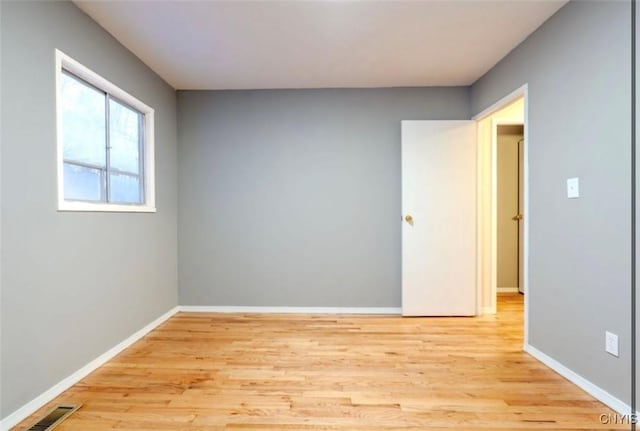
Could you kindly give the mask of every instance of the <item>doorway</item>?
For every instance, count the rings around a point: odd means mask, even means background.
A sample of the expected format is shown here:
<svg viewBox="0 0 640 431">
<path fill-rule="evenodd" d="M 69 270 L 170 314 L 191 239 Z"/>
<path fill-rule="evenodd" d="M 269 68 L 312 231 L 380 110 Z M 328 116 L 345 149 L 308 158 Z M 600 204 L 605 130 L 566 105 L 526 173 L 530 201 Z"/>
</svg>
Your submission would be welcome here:
<svg viewBox="0 0 640 431">
<path fill-rule="evenodd" d="M 525 84 L 473 118 L 478 123 L 478 227 L 477 302 L 476 306 L 478 314 L 497 314 L 498 282 L 498 255 L 499 251 L 498 224 L 498 208 L 500 204 L 498 193 L 498 127 L 503 126 L 518 126 L 522 128 L 522 135 L 516 142 L 520 160 L 516 167 L 519 171 L 517 211 L 509 215 L 520 220 L 511 220 L 511 234 L 515 228 L 517 232 L 517 243 L 515 253 L 511 247 L 511 255 L 517 263 L 516 281 L 512 278 L 508 284 L 516 284 L 507 286 L 506 282 L 502 285 L 510 290 L 524 293 L 524 343 L 528 342 L 528 277 L 528 197 L 527 165 L 528 161 L 527 88 Z M 512 203 L 509 212 L 515 210 Z"/>
<path fill-rule="evenodd" d="M 523 248 L 524 244 L 523 233 L 523 223 L 524 183 L 523 179 L 524 163 L 524 123 L 514 124 L 502 122 L 497 122 L 496 140 L 497 162 L 496 170 L 497 190 L 497 218 L 496 222 L 497 232 L 497 275 L 496 279 L 497 293 L 519 293 L 524 294 L 523 269 Z"/>
<path fill-rule="evenodd" d="M 518 264 L 514 286 L 527 293 L 528 224 L 527 213 L 527 147 L 526 84 L 469 121 L 402 121 L 402 207 L 401 211 L 402 235 L 402 315 L 470 315 L 495 314 L 497 310 L 497 206 L 497 145 L 498 125 L 516 125 L 522 128 L 522 137 L 519 141 L 522 162 L 519 168 L 523 179 L 519 182 L 521 211 L 510 217 L 521 215 L 517 229 L 522 232 L 515 253 Z M 462 301 L 449 298 L 454 292 L 447 288 L 452 286 L 469 286 L 470 292 L 455 292 L 456 298 L 472 299 L 470 311 L 453 309 Z M 527 343 L 528 295 L 524 295 L 524 339 Z M 465 282 L 453 283 L 450 275 L 439 277 L 444 273 L 468 276 Z M 470 204 L 473 209 L 462 211 L 457 206 L 461 203 Z M 468 127 L 475 130 L 475 137 L 461 133 Z M 464 192 L 451 192 L 449 185 L 459 185 Z M 440 176 L 417 182 L 425 173 Z M 453 245 L 459 246 L 464 252 L 450 252 Z M 455 130 L 456 140 L 446 134 Z M 428 157 L 421 157 L 426 150 L 432 151 Z M 431 252 L 432 259 L 422 259 Z M 429 308 L 435 304 L 439 305 L 437 309 Z M 432 267 L 425 267 L 425 260 Z M 471 262 L 465 259 L 471 254 Z M 446 128 L 447 133 L 437 128 Z M 425 207 L 426 203 L 436 207 Z"/>
</svg>

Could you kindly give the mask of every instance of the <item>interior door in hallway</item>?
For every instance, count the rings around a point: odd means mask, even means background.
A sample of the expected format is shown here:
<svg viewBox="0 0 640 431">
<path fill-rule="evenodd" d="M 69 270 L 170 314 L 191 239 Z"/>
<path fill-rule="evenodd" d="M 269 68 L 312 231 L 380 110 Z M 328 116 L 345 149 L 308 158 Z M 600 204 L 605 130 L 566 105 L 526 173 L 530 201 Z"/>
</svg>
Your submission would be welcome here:
<svg viewBox="0 0 640 431">
<path fill-rule="evenodd" d="M 463 316 L 476 314 L 476 192 L 477 184 L 476 165 L 476 123 L 472 121 L 402 121 L 402 312 L 404 316 Z"/>
<path fill-rule="evenodd" d="M 518 216 L 518 291 L 523 294 L 525 293 L 524 272 L 524 223 L 523 219 L 524 215 L 524 173 L 525 169 L 524 160 L 524 135 L 523 138 L 518 141 Z"/>
</svg>

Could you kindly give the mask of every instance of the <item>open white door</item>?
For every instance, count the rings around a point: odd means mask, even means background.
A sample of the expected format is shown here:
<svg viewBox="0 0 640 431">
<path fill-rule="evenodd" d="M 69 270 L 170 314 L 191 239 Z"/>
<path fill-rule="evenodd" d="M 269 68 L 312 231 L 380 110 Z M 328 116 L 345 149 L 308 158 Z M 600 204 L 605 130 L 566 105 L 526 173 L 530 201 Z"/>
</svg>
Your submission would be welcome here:
<svg viewBox="0 0 640 431">
<path fill-rule="evenodd" d="M 402 315 L 407 316 L 467 316 L 476 314 L 476 183 L 476 123 L 472 121 L 402 121 Z"/>
</svg>

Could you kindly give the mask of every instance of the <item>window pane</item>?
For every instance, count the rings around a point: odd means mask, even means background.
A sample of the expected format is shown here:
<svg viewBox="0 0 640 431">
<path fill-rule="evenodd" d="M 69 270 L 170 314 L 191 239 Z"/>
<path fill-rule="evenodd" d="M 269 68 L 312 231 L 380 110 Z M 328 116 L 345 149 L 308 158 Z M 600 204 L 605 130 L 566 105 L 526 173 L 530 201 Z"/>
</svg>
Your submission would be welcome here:
<svg viewBox="0 0 640 431">
<path fill-rule="evenodd" d="M 101 201 L 102 192 L 102 187 L 101 170 L 64 163 L 64 200 Z"/>
<path fill-rule="evenodd" d="M 142 203 L 142 199 L 140 191 L 140 184 L 139 177 L 128 175 L 124 175 L 112 173 L 110 177 L 110 186 L 111 202 L 118 203 Z"/>
<path fill-rule="evenodd" d="M 64 159 L 76 161 L 103 167 L 106 163 L 105 94 L 68 75 L 63 73 L 61 87 L 61 103 L 63 146 Z"/>
<path fill-rule="evenodd" d="M 140 135 L 139 127 L 142 114 L 111 99 L 109 103 L 110 137 L 110 166 L 114 169 L 140 175 Z"/>
</svg>

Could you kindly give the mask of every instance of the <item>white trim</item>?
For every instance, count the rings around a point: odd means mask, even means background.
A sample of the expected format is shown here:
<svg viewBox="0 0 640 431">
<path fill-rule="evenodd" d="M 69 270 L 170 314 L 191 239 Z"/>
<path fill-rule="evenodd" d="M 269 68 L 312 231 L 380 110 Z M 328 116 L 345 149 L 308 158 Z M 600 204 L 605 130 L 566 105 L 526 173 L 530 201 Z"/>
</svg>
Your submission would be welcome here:
<svg viewBox="0 0 640 431">
<path fill-rule="evenodd" d="M 34 399 L 24 405 L 0 421 L 0 431 L 4 431 L 8 430 L 22 421 L 69 388 L 127 348 L 174 315 L 179 309 L 179 307 L 175 307 L 170 310 L 130 336 L 118 344 L 50 388 Z"/>
<path fill-rule="evenodd" d="M 155 207 L 147 205 L 126 205 L 120 204 L 98 203 L 74 201 L 66 201 L 62 200 L 59 204 L 58 211 L 64 212 L 68 211 L 83 212 L 139 212 L 154 213 L 157 211 Z M 62 174 L 59 175 L 61 178 Z"/>
<path fill-rule="evenodd" d="M 486 313 L 483 307 L 484 298 L 482 289 L 484 270 L 483 234 L 482 215 L 482 175 L 483 171 L 482 154 L 480 146 L 480 122 L 476 120 L 476 316 L 480 316 Z"/>
<path fill-rule="evenodd" d="M 621 415 L 630 414 L 631 408 L 628 404 L 610 394 L 606 391 L 568 368 L 549 356 L 529 344 L 525 344 L 524 350 L 533 357 L 577 386 Z"/>
<path fill-rule="evenodd" d="M 382 315 L 401 315 L 401 307 L 308 307 L 286 306 L 184 306 L 179 306 L 179 310 L 185 312 L 220 313 L 255 313 L 276 314 L 280 313 L 285 314 L 357 314 Z"/>
<path fill-rule="evenodd" d="M 494 103 L 479 113 L 472 117 L 472 121 L 473 120 L 479 121 L 489 116 L 495 112 L 508 105 L 520 98 L 527 95 L 528 89 L 528 83 L 525 83 L 504 97 Z"/>
<path fill-rule="evenodd" d="M 178 312 L 237 313 L 289 313 L 312 314 L 356 314 L 401 315 L 401 307 L 290 307 L 268 306 L 176 306 L 78 370 L 47 390 L 0 421 L 0 431 L 7 431 L 28 417 L 53 399 L 120 353 L 170 318 Z M 622 415 L 628 414 L 632 411 L 630 406 L 593 383 L 579 375 L 531 345 L 525 342 L 524 351 L 592 396 Z M 490 311 L 483 308 L 483 313 Z"/>
<path fill-rule="evenodd" d="M 497 204 L 498 197 L 497 186 L 497 131 L 498 121 L 492 118 L 491 123 L 490 161 L 490 187 L 491 191 L 490 206 L 490 240 L 491 250 L 490 259 L 491 263 L 490 280 L 490 296 L 491 300 L 490 305 L 493 314 L 497 313 L 497 293 L 496 289 L 497 285 Z"/>
<path fill-rule="evenodd" d="M 525 216 L 524 219 L 523 257 L 524 261 L 523 266 L 523 282 L 522 291 L 524 294 L 524 346 L 528 345 L 529 335 L 529 245 L 530 247 L 529 236 L 530 213 L 529 202 L 529 153 L 530 142 L 528 134 L 530 129 L 529 120 L 529 107 L 528 84 L 524 84 L 522 89 L 524 100 L 524 143 L 523 141 L 524 158 L 523 162 L 524 168 L 523 176 L 524 184 L 524 201 L 523 208 Z"/>
<path fill-rule="evenodd" d="M 154 150 L 155 144 L 154 122 L 155 110 L 114 84 L 57 49 L 55 53 L 56 135 L 57 159 L 57 197 L 58 211 L 85 211 L 108 212 L 156 212 L 155 203 L 155 154 Z M 62 121 L 60 113 L 61 93 L 61 77 L 62 70 L 67 70 L 91 84 L 141 112 L 144 117 L 144 187 L 144 204 L 138 205 L 125 205 L 106 203 L 102 202 L 98 203 L 65 201 L 64 196 L 64 172 L 63 165 L 64 161 L 62 139 Z"/>
<path fill-rule="evenodd" d="M 489 116 L 504 107 L 512 103 L 522 96 L 524 99 L 524 202 L 524 261 L 523 292 L 525 293 L 524 304 L 524 346 L 528 345 L 529 329 L 529 291 L 529 234 L 530 216 L 529 201 L 529 147 L 530 143 L 529 136 L 529 106 L 528 83 L 525 83 L 478 114 L 472 117 L 473 120 L 479 121 Z M 495 307 L 482 307 L 482 314 L 490 314 L 495 313 Z M 478 289 L 478 295 L 482 295 L 481 285 L 479 282 Z"/>
<path fill-rule="evenodd" d="M 119 87 L 61 51 L 56 49 L 56 55 L 57 71 L 65 69 L 98 88 L 110 94 L 120 100 L 127 103 L 132 107 L 144 113 L 151 112 L 155 110 L 137 98 L 123 90 Z"/>
<path fill-rule="evenodd" d="M 519 291 L 518 287 L 497 287 L 497 293 L 518 293 Z"/>
<path fill-rule="evenodd" d="M 63 53 L 55 49 L 55 85 L 56 103 L 55 107 L 56 119 L 56 158 L 57 180 L 57 204 L 59 209 L 64 202 L 64 189 L 63 166 L 63 145 L 61 145 L 63 139 L 62 130 L 62 122 L 60 105 L 61 97 L 61 81 L 62 59 Z"/>
</svg>

